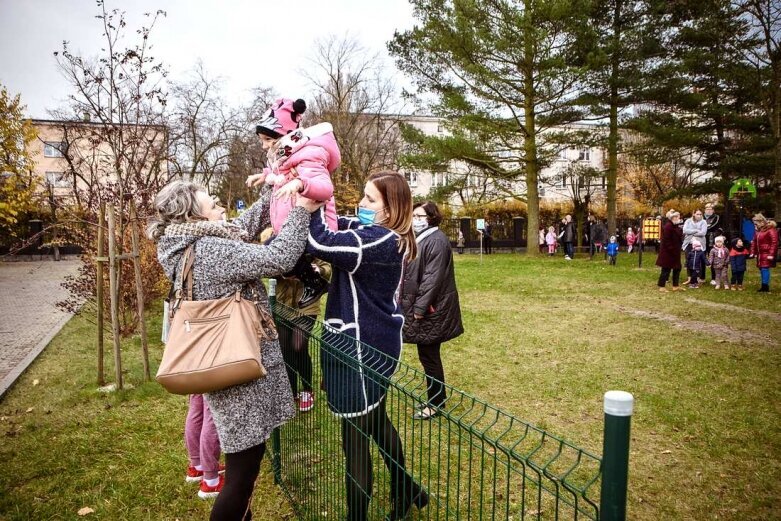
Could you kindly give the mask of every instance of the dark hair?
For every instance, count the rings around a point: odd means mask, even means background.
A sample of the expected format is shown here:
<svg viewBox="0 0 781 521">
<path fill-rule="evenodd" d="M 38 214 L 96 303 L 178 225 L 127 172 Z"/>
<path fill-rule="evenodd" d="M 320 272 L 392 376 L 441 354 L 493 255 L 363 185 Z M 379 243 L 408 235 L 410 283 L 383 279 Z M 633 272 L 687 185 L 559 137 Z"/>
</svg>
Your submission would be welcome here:
<svg viewBox="0 0 781 521">
<path fill-rule="evenodd" d="M 429 201 L 424 202 L 418 202 L 413 205 L 413 210 L 419 208 L 423 208 L 427 216 L 429 226 L 438 226 L 442 221 L 442 216 L 435 202 Z"/>
</svg>

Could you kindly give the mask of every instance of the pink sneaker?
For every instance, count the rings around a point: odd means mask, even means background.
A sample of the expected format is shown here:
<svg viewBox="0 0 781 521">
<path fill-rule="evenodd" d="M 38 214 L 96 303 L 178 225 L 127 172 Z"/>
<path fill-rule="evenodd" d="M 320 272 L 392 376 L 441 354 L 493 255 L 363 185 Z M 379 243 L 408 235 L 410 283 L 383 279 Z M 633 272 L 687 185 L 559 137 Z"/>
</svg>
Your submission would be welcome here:
<svg viewBox="0 0 781 521">
<path fill-rule="evenodd" d="M 200 487 L 198 495 L 201 499 L 206 499 L 215 498 L 221 491 L 223 487 L 224 483 L 224 475 L 220 473 L 219 477 L 219 481 L 216 486 L 211 487 L 207 484 L 205 480 L 201 481 Z"/>
<path fill-rule="evenodd" d="M 300 412 L 306 412 L 310 410 L 314 407 L 314 398 L 311 392 L 305 391 L 299 392 L 299 397 L 298 404 Z"/>
</svg>

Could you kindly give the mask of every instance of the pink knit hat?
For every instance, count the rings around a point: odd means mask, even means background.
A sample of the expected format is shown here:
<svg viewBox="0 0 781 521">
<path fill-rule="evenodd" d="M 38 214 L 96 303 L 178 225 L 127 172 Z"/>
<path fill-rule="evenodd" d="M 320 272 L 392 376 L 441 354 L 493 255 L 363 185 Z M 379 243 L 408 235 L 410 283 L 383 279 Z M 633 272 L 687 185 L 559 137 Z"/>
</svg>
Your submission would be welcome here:
<svg viewBox="0 0 781 521">
<path fill-rule="evenodd" d="M 262 134 L 275 139 L 279 138 L 298 128 L 303 114 L 306 109 L 306 105 L 303 99 L 294 100 L 283 98 L 276 100 L 264 115 L 262 120 L 256 127 L 256 134 Z"/>
</svg>

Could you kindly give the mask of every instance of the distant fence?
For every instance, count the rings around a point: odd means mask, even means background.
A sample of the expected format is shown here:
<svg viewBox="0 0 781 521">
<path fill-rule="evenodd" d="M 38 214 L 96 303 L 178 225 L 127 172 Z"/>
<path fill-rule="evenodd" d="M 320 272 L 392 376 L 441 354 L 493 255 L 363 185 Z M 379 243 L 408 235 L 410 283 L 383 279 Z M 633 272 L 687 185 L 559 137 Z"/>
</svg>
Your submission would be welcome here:
<svg viewBox="0 0 781 521">
<path fill-rule="evenodd" d="M 526 217 L 515 217 L 507 219 L 496 219 L 490 220 L 492 239 L 492 248 L 526 248 L 527 242 Z M 458 237 L 458 230 L 462 231 L 465 239 L 465 247 L 472 249 L 480 247 L 480 236 L 477 230 L 477 220 L 469 217 L 443 219 L 440 228 L 450 240 L 452 245 L 456 245 Z"/>
<path fill-rule="evenodd" d="M 624 393 L 618 401 L 619 407 L 609 411 L 607 394 L 603 454 L 601 458 L 458 389 L 447 386 L 448 399 L 439 416 L 429 421 L 412 420 L 415 406 L 426 401 L 427 390 L 423 373 L 401 362 L 389 381 L 372 369 L 394 361 L 363 343 L 361 360 L 348 356 L 344 347 L 358 342 L 276 302 L 271 289 L 270 298 L 277 328 L 311 335 L 309 339 L 316 403 L 314 410 L 301 414 L 272 435 L 272 463 L 275 479 L 292 503 L 298 520 L 346 519 L 345 463 L 342 447 L 342 422 L 346 421 L 358 428 L 353 419 L 340 420 L 329 412 L 325 394 L 319 390 L 323 363 L 352 368 L 387 387 L 387 411 L 402 440 L 408 472 L 429 492 L 430 502 L 415 518 L 419 519 L 564 520 L 588 519 L 612 521 L 625 520 L 631 395 Z M 363 492 L 372 495 L 368 519 L 383 520 L 390 509 L 389 474 L 375 445 L 371 443 L 374 479 L 373 490 Z"/>
</svg>

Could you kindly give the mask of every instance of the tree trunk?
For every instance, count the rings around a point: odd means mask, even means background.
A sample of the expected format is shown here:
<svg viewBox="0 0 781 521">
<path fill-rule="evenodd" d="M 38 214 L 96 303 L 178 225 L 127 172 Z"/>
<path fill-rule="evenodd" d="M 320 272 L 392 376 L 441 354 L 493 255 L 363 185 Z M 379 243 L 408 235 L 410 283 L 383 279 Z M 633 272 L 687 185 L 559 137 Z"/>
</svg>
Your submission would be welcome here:
<svg viewBox="0 0 781 521">
<path fill-rule="evenodd" d="M 608 166 L 606 179 L 607 191 L 607 210 L 608 236 L 615 234 L 616 226 L 617 196 L 616 198 L 618 162 L 618 89 L 617 84 L 620 66 L 619 57 L 621 0 L 616 0 L 613 18 L 613 45 L 611 61 L 609 122 L 608 157 Z"/>
<path fill-rule="evenodd" d="M 534 26 L 530 23 L 526 23 L 524 29 L 525 33 L 524 50 L 524 115 L 526 131 L 524 138 L 524 146 L 527 198 L 527 243 L 526 254 L 532 256 L 539 256 L 539 250 L 535 245 L 538 234 L 539 223 L 538 161 L 537 154 L 535 116 L 534 55 Z M 532 12 L 531 0 L 525 0 L 524 4 L 528 22 Z"/>
</svg>

